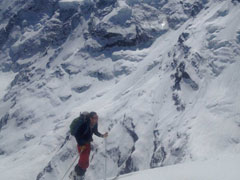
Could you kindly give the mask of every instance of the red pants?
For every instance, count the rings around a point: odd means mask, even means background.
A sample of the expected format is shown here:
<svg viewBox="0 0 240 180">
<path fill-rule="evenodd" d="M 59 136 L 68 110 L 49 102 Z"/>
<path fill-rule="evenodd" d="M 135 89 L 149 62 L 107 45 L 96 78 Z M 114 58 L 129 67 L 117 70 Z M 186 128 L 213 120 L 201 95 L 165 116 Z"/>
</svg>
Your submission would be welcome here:
<svg viewBox="0 0 240 180">
<path fill-rule="evenodd" d="M 80 158 L 79 159 L 78 163 L 79 167 L 83 169 L 84 170 L 86 170 L 89 166 L 89 159 L 91 148 L 90 143 L 89 143 L 85 145 L 84 146 L 85 146 L 83 149 L 83 146 L 80 146 L 79 145 L 77 146 Z"/>
</svg>

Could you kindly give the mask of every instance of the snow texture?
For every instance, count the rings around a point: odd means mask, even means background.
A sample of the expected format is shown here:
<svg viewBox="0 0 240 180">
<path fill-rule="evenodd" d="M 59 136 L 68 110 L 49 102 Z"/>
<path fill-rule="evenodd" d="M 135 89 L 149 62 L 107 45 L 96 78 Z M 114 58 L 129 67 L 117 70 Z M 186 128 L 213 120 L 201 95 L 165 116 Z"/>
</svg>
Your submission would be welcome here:
<svg viewBox="0 0 240 180">
<path fill-rule="evenodd" d="M 235 157 L 224 157 L 216 159 L 213 159 L 205 161 L 193 162 L 181 164 L 159 168 L 149 170 L 145 170 L 140 172 L 124 175 L 117 179 L 122 180 L 143 180 L 147 179 L 156 180 L 163 180 L 167 179 L 172 180 L 184 180 L 188 179 L 195 180 L 203 180 L 201 179 L 208 180 L 216 179 L 219 180 L 235 180 L 239 179 L 240 175 L 238 168 L 240 164 L 240 160 L 239 156 Z"/>
<path fill-rule="evenodd" d="M 1 179 L 28 180 L 60 180 L 77 157 L 76 140 L 69 135 L 69 125 L 82 111 L 96 111 L 99 115 L 99 132 L 109 132 L 106 147 L 106 153 L 103 139 L 95 137 L 92 146 L 90 166 L 86 174 L 87 179 L 103 179 L 105 158 L 107 158 L 107 177 L 140 171 L 136 174 L 123 176 L 126 180 L 146 178 L 150 173 L 152 178 L 177 179 L 199 179 L 238 180 L 240 176 L 236 169 L 239 165 L 240 143 L 240 79 L 240 4 L 238 0 L 227 1 L 215 0 L 189 0 L 185 1 L 175 0 L 168 1 L 146 0 L 25 0 L 0 0 L 0 7 L 0 163 Z M 232 173 L 224 173 L 224 169 L 232 170 Z"/>
</svg>

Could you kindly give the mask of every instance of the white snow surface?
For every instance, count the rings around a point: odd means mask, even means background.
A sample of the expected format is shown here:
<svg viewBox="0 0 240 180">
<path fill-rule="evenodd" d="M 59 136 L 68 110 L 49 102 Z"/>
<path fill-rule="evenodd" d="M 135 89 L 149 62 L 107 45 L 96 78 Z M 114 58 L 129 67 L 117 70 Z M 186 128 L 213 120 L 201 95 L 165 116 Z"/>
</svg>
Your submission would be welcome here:
<svg viewBox="0 0 240 180">
<path fill-rule="evenodd" d="M 0 98 L 1 100 L 7 91 L 7 89 L 11 82 L 14 78 L 15 74 L 13 73 L 6 73 L 0 72 L 0 80 L 1 84 L 0 89 Z"/>
<path fill-rule="evenodd" d="M 204 161 L 192 162 L 181 164 L 159 168 L 149 170 L 145 170 L 140 172 L 133 173 L 121 176 L 117 179 L 124 180 L 144 180 L 148 179 L 155 180 L 188 180 L 186 179 L 194 180 L 215 180 L 213 179 L 220 180 L 238 180 L 240 176 L 239 168 L 240 164 L 240 157 L 238 156 L 231 157 L 225 156 L 226 157 L 222 157 L 215 159 L 208 160 Z"/>
<path fill-rule="evenodd" d="M 96 39 L 86 39 L 82 36 L 87 30 L 88 21 L 82 17 L 81 22 L 59 49 L 50 48 L 45 56 L 38 55 L 20 60 L 19 65 L 32 61 L 31 72 L 21 72 L 22 77 L 32 77 L 29 82 L 17 84 L 8 90 L 8 100 L 1 99 L 0 106 L 0 113 L 1 123 L 7 121 L 0 129 L 0 179 L 25 180 L 60 180 L 77 156 L 76 143 L 73 137 L 66 141 L 70 124 L 74 118 L 84 111 L 96 111 L 99 115 L 99 132 L 109 132 L 106 153 L 103 139 L 95 137 L 92 147 L 90 166 L 86 174 L 86 178 L 92 180 L 103 179 L 105 158 L 107 158 L 107 177 L 114 177 L 121 171 L 127 172 L 140 171 L 135 173 L 122 176 L 118 179 L 129 180 L 155 179 L 162 180 L 240 180 L 240 175 L 238 169 L 240 165 L 240 79 L 240 2 L 236 6 L 230 1 L 208 1 L 207 6 L 196 17 L 187 19 L 180 27 L 171 29 L 167 23 L 165 15 L 152 20 L 152 26 L 167 31 L 155 39 L 151 46 L 144 48 L 117 48 L 111 53 L 86 52 L 85 47 L 98 49 L 99 45 Z M 144 17 L 151 9 L 150 4 L 156 1 L 140 1 L 147 4 L 141 10 L 138 1 L 126 1 L 118 1 L 117 8 L 103 18 L 94 21 L 107 26 L 110 33 L 120 32 L 124 37 L 134 30 L 132 26 L 119 30 L 117 26 L 111 26 L 115 22 L 127 17 L 123 13 L 138 13 Z M 177 70 L 174 66 L 175 59 L 177 68 L 181 62 L 185 62 L 185 70 L 199 87 L 194 89 L 188 81 L 180 80 L 181 90 L 172 90 L 175 83 L 174 76 Z M 5 94 L 6 88 L 13 76 L 1 76 L 1 83 L 6 81 L 0 90 L 0 98 Z M 67 8 L 81 1 L 76 1 L 60 0 L 60 7 Z M 184 33 L 188 33 L 189 37 L 181 44 L 178 39 Z M 54 57 L 49 69 L 45 67 L 51 57 Z M 167 4 L 174 8 L 175 0 Z M 62 50 L 55 56 L 58 49 Z M 9 59 L 8 56 L 0 61 Z M 186 47 L 190 48 L 186 54 Z"/>
</svg>

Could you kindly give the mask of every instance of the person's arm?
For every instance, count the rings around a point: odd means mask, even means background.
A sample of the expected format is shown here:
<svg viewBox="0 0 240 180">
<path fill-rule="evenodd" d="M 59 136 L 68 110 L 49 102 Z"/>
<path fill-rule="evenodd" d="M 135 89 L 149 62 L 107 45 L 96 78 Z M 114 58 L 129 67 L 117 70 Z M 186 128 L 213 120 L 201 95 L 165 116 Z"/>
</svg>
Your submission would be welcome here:
<svg viewBox="0 0 240 180">
<path fill-rule="evenodd" d="M 103 137 L 105 136 L 99 132 L 98 129 L 98 124 L 96 124 L 93 130 L 93 132 L 96 136 L 104 138 Z"/>
</svg>

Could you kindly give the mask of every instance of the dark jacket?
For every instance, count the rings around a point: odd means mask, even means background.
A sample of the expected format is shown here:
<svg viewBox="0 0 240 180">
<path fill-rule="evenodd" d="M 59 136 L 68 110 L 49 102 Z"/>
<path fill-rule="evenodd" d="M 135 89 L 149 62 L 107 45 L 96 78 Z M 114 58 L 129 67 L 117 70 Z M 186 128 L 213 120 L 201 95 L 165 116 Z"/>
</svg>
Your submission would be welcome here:
<svg viewBox="0 0 240 180">
<path fill-rule="evenodd" d="M 98 132 L 98 124 L 96 124 L 92 129 L 90 125 L 90 120 L 89 120 L 85 122 L 80 126 L 80 127 L 75 137 L 78 144 L 79 146 L 84 145 L 91 142 L 92 140 L 93 142 L 92 134 L 93 136 L 93 132 L 96 136 L 100 137 L 104 137 L 103 136 L 102 134 Z"/>
</svg>

